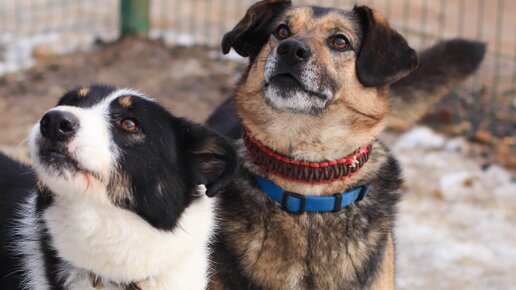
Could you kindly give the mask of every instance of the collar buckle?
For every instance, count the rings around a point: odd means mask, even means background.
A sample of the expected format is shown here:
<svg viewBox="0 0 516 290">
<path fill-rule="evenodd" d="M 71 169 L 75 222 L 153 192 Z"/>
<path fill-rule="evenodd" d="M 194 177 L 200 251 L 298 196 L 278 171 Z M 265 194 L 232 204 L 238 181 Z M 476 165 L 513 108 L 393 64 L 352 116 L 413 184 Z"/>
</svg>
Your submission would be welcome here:
<svg viewBox="0 0 516 290">
<path fill-rule="evenodd" d="M 333 212 L 339 212 L 342 208 L 342 193 L 337 193 L 333 195 L 335 197 L 334 208 L 332 211 Z"/>
<path fill-rule="evenodd" d="M 306 197 L 303 195 L 291 192 L 285 191 L 282 196 L 281 203 L 281 209 L 292 214 L 301 214 L 305 212 L 306 201 Z M 294 211 L 289 208 L 287 203 L 289 197 L 291 197 L 295 199 L 298 199 L 300 202 L 299 210 L 298 211 Z"/>
<path fill-rule="evenodd" d="M 360 191 L 355 201 L 355 202 L 359 202 L 360 201 L 366 196 L 367 196 L 367 195 L 369 191 L 369 186 L 365 185 L 364 185 L 360 187 Z"/>
</svg>

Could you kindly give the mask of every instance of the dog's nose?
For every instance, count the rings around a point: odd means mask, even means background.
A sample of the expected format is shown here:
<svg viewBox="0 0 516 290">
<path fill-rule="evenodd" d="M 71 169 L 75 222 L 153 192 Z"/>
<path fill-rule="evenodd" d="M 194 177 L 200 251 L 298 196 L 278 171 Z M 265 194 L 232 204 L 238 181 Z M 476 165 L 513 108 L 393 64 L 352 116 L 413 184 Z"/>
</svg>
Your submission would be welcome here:
<svg viewBox="0 0 516 290">
<path fill-rule="evenodd" d="M 291 40 L 285 40 L 280 43 L 277 49 L 277 52 L 280 58 L 288 64 L 292 65 L 297 63 L 308 59 L 312 55 L 311 51 L 309 47 L 303 43 L 297 40 L 289 39 Z"/>
<path fill-rule="evenodd" d="M 42 118 L 40 122 L 40 130 L 42 135 L 46 138 L 52 141 L 65 141 L 74 135 L 77 130 L 79 126 L 79 121 L 77 117 L 71 113 L 55 110 L 46 113 Z"/>
</svg>

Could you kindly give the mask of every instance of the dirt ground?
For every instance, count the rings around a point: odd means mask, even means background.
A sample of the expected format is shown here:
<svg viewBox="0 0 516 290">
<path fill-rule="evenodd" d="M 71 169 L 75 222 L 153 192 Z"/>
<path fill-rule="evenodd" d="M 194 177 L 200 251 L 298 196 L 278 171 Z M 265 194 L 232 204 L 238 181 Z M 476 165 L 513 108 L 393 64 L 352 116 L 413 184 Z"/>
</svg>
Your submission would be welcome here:
<svg viewBox="0 0 516 290">
<path fill-rule="evenodd" d="M 231 89 L 238 77 L 238 72 L 244 66 L 235 62 L 211 59 L 209 50 L 200 48 L 178 49 L 166 49 L 158 42 L 145 42 L 127 39 L 117 43 L 98 47 L 88 52 L 81 52 L 40 62 L 37 66 L 25 72 L 0 78 L 0 144 L 12 151 L 19 146 L 21 152 L 26 151 L 24 142 L 30 128 L 44 112 L 56 104 L 60 96 L 67 90 L 83 85 L 108 82 L 119 87 L 130 87 L 135 88 L 159 100 L 165 107 L 178 116 L 184 116 L 201 123 L 215 107 L 231 94 Z"/>
<path fill-rule="evenodd" d="M 386 134 L 382 137 L 390 144 L 404 167 L 406 197 L 400 206 L 399 222 L 396 231 L 397 241 L 398 289 L 516 289 L 516 278 L 512 273 L 516 266 L 516 181 L 514 173 L 487 161 L 489 153 L 484 148 L 469 143 L 461 138 L 451 138 L 437 134 L 427 127 L 420 127 L 404 134 Z M 231 95 L 232 89 L 244 67 L 241 63 L 216 58 L 216 52 L 205 48 L 167 48 L 159 43 L 127 39 L 117 43 L 99 46 L 88 52 L 80 52 L 61 57 L 44 60 L 30 70 L 0 78 L 0 149 L 24 159 L 28 158 L 26 139 L 31 127 L 45 111 L 55 105 L 59 97 L 68 89 L 93 83 L 108 83 L 123 87 L 130 87 L 140 90 L 157 99 L 174 114 L 202 122 L 217 105 Z"/>
</svg>

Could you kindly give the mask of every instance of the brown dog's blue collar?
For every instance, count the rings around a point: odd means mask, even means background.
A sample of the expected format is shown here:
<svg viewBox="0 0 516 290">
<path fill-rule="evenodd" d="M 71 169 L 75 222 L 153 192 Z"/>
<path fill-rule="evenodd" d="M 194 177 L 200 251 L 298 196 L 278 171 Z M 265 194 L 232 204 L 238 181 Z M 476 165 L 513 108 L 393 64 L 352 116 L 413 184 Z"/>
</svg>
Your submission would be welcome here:
<svg viewBox="0 0 516 290">
<path fill-rule="evenodd" d="M 300 214 L 304 212 L 337 212 L 346 207 L 354 203 L 363 199 L 367 194 L 370 186 L 360 186 L 344 192 L 335 194 L 331 196 L 306 196 L 286 191 L 268 179 L 256 175 L 255 178 L 260 187 L 268 196 L 279 204 L 284 211 L 294 214 Z"/>
</svg>

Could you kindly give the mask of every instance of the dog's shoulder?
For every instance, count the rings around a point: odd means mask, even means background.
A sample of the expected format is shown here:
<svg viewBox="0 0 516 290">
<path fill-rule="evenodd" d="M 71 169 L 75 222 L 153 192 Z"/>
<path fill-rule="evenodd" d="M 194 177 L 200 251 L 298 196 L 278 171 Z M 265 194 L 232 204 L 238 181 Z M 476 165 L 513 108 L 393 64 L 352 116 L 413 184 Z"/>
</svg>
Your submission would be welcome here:
<svg viewBox="0 0 516 290">
<path fill-rule="evenodd" d="M 55 258 L 50 250 L 42 222 L 37 211 L 36 179 L 33 169 L 29 166 L 0 153 L 0 197 L 0 283 L 3 289 L 48 289 L 47 271 L 51 268 L 48 267 L 48 259 Z"/>
<path fill-rule="evenodd" d="M 12 202 L 20 201 L 23 197 L 22 195 L 34 187 L 36 178 L 34 172 L 30 166 L 16 160 L 0 152 L 0 206 L 6 205 Z M 0 217 L 6 211 L 0 211 Z"/>
</svg>

